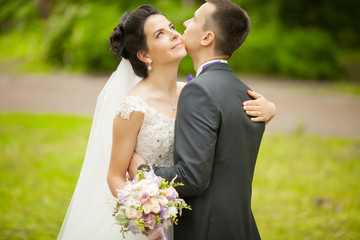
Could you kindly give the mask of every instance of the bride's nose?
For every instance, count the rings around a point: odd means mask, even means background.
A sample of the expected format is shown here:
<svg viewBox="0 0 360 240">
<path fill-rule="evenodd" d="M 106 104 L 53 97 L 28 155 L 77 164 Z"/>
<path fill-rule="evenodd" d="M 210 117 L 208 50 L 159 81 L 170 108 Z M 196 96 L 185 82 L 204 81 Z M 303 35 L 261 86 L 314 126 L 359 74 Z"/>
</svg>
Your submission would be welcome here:
<svg viewBox="0 0 360 240">
<path fill-rule="evenodd" d="M 176 31 L 174 31 L 171 37 L 171 40 L 173 40 L 181 37 L 180 33 Z"/>
</svg>

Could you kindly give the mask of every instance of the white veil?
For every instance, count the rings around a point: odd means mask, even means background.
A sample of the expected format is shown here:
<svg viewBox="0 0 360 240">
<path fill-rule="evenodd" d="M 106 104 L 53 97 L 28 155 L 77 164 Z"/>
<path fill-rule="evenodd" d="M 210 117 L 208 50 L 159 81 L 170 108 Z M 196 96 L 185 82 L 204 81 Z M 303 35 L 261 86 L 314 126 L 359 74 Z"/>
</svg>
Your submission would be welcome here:
<svg viewBox="0 0 360 240">
<path fill-rule="evenodd" d="M 141 79 L 136 76 L 128 60 L 123 59 L 120 63 L 117 69 L 111 76 L 102 91 L 98 97 L 91 130 L 84 161 L 82 168 L 74 193 L 59 234 L 58 239 L 77 239 L 119 239 L 120 233 L 120 227 L 112 224 L 116 221 L 112 218 L 113 206 L 106 201 L 113 196 L 108 188 L 107 179 L 107 173 L 110 159 L 112 142 L 112 133 L 113 119 L 120 102 L 128 93 Z"/>
</svg>

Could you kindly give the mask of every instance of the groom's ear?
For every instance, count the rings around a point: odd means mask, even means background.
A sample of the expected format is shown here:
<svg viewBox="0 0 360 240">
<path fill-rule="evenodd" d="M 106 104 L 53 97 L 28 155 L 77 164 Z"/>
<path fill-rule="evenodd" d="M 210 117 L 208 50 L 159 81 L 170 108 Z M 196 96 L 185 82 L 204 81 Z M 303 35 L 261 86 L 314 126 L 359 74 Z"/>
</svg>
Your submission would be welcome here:
<svg viewBox="0 0 360 240">
<path fill-rule="evenodd" d="M 215 36 L 214 32 L 210 31 L 208 31 L 203 37 L 201 41 L 201 45 L 204 46 L 209 46 L 214 43 L 215 43 Z"/>
</svg>

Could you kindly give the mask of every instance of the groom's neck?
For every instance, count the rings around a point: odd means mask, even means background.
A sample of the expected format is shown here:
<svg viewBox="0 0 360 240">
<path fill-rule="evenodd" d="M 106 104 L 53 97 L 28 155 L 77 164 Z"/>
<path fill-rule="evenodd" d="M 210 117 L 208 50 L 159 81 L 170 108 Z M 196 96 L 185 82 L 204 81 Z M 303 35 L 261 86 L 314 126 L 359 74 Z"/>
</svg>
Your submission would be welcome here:
<svg viewBox="0 0 360 240">
<path fill-rule="evenodd" d="M 199 67 L 205 63 L 213 60 L 222 59 L 226 59 L 226 57 L 222 56 L 220 56 L 212 54 L 207 54 L 209 55 L 198 56 L 197 58 L 193 57 L 192 56 L 194 66 L 194 70 L 197 71 Z"/>
</svg>

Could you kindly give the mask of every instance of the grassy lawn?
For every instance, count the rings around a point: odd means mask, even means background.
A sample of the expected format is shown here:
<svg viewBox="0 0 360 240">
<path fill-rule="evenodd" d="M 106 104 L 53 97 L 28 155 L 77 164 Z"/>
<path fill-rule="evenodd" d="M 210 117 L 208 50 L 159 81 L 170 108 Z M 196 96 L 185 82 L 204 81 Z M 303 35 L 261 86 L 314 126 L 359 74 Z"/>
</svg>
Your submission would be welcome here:
<svg viewBox="0 0 360 240">
<path fill-rule="evenodd" d="M 253 202 L 253 209 L 261 232 L 264 239 L 292 239 L 297 240 L 304 239 L 315 240 L 346 239 L 360 239 L 360 186 L 359 182 L 360 170 L 360 139 L 330 137 L 326 138 L 301 134 L 293 134 L 291 135 L 266 135 L 262 143 L 254 179 Z"/>
<path fill-rule="evenodd" d="M 253 193 L 253 210 L 262 236 L 264 240 L 296 239 L 360 239 L 360 139 L 349 138 L 319 137 L 298 133 L 286 135 L 268 134 L 264 137 L 255 173 Z M 59 230 L 78 177 L 81 168 L 92 119 L 76 116 L 19 114 L 0 114 L 0 207 L 1 211 L 0 222 L 0 239 L 55 239 Z"/>
<path fill-rule="evenodd" d="M 16 114 L 1 114 L 0 119 L 0 206 L 1 211 L 0 224 L 0 239 L 55 239 L 61 225 L 81 168 L 91 124 L 90 118 L 63 116 Z"/>
</svg>

